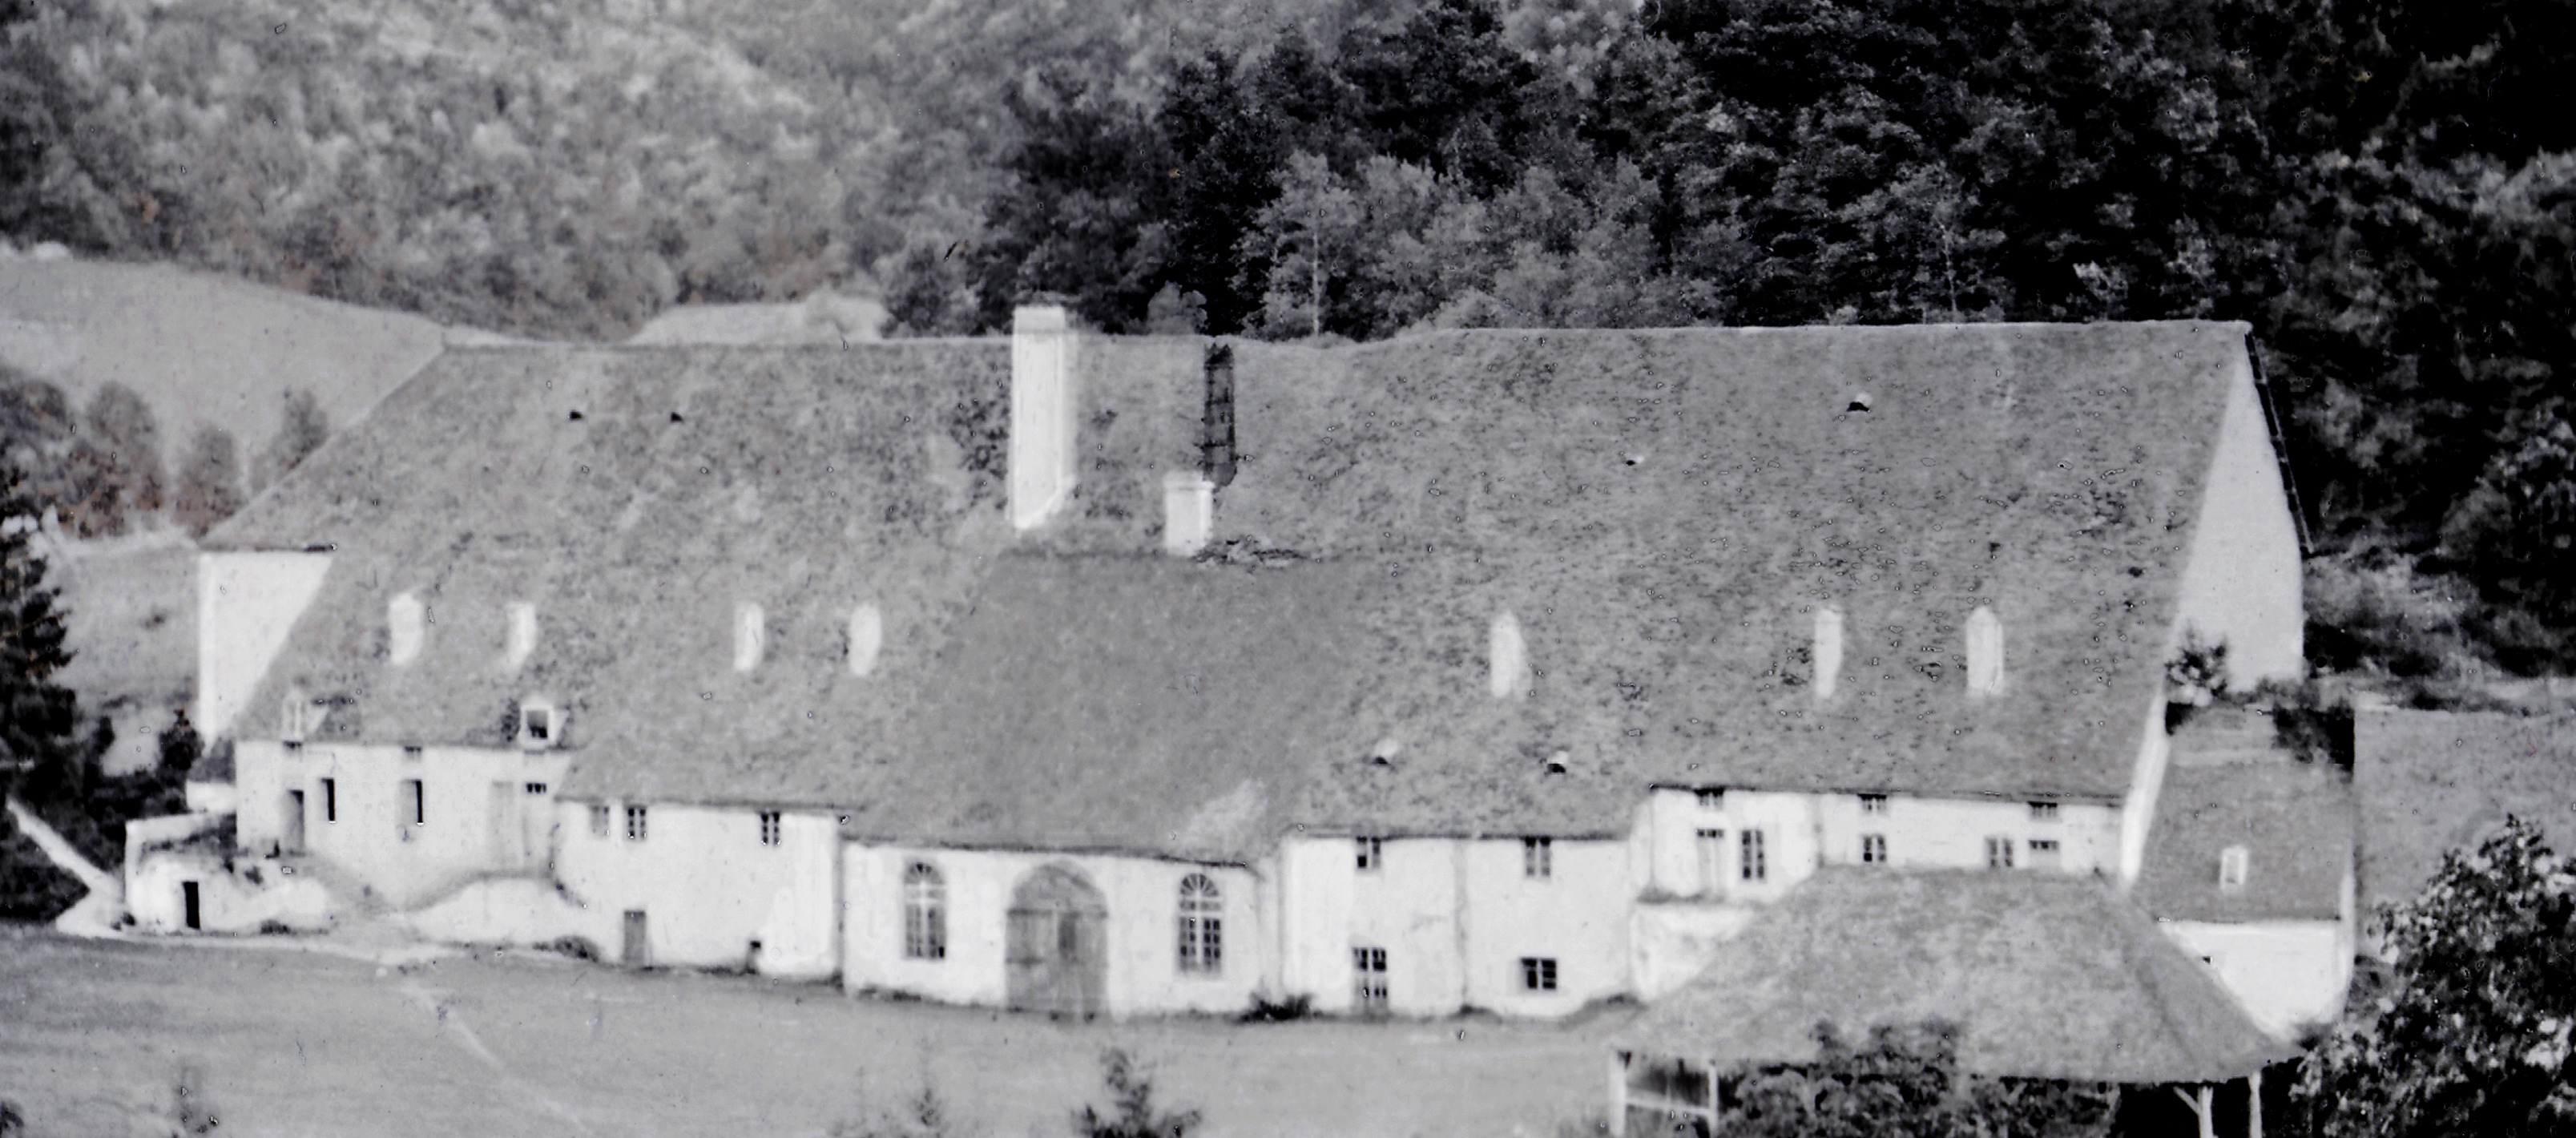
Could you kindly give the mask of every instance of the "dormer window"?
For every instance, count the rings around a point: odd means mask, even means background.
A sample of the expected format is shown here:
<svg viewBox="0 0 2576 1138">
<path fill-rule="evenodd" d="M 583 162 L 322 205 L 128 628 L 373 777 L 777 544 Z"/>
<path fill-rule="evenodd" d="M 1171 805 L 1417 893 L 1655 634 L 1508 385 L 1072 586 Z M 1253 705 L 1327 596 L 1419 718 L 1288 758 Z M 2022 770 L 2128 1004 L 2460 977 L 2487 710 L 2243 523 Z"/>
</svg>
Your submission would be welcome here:
<svg viewBox="0 0 2576 1138">
<path fill-rule="evenodd" d="M 1543 773 L 1550 775 L 1562 775 L 1569 772 L 1570 751 L 1561 749 L 1553 752 L 1544 760 L 1542 767 Z"/>
<path fill-rule="evenodd" d="M 1838 609 L 1822 606 L 1815 614 L 1813 633 L 1813 656 L 1814 670 L 1813 693 L 1817 700 L 1830 699 L 1836 691 L 1843 650 L 1844 618 Z"/>
<path fill-rule="evenodd" d="M 2250 850 L 2244 845 L 2231 845 L 2222 851 L 2220 860 L 2219 883 L 2221 890 L 2231 892 L 2241 890 L 2246 884 L 2250 867 Z"/>
<path fill-rule="evenodd" d="M 1846 413 L 1869 413 L 1875 404 L 1873 398 L 1867 391 L 1855 391 L 1847 402 Z"/>
<path fill-rule="evenodd" d="M 404 592 L 392 597 L 388 603 L 389 654 L 391 663 L 397 666 L 407 665 L 419 656 L 425 641 L 425 606 L 414 593 Z"/>
<path fill-rule="evenodd" d="M 1400 753 L 1402 745 L 1396 738 L 1390 736 L 1381 739 L 1372 747 L 1367 756 L 1367 760 L 1370 765 L 1383 767 L 1392 765 L 1392 759 Z"/>
<path fill-rule="evenodd" d="M 733 660 L 733 669 L 738 672 L 750 672 L 759 666 L 765 651 L 765 620 L 762 606 L 753 602 L 741 602 L 736 606 Z"/>
<path fill-rule="evenodd" d="M 540 698 L 531 698 L 521 702 L 517 742 L 525 749 L 547 749 L 559 745 L 561 724 L 557 710 L 551 702 Z"/>
<path fill-rule="evenodd" d="M 1965 629 L 1967 656 L 1967 684 L 1970 694 L 1982 696 L 1999 694 L 2004 682 L 2004 653 L 2003 632 L 1999 620 L 1989 606 L 1978 606 L 1967 618 Z"/>
</svg>

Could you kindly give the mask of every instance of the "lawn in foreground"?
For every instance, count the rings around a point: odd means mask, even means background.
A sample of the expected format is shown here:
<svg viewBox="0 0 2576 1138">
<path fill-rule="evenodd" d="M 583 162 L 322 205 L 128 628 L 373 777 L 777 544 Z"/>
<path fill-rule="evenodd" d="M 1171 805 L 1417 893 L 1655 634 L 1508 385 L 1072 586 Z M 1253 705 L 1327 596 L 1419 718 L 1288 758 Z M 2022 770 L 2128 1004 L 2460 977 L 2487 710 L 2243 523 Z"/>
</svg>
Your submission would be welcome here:
<svg viewBox="0 0 2576 1138">
<path fill-rule="evenodd" d="M 1510 1024 L 1481 1019 L 1386 1024 L 1316 1021 L 1263 1026 L 1177 1018 L 1082 1026 L 989 1011 L 844 997 L 835 988 L 676 972 L 637 973 L 519 954 L 458 954 L 407 971 L 302 951 L 179 943 L 142 945 L 71 940 L 40 930 L 0 928 L 0 1096 L 20 1103 L 33 1138 L 163 1133 L 177 1073 L 194 1068 L 224 1133 L 254 1136 L 812 1135 L 918 1090 L 925 1075 L 983 1135 L 1067 1135 L 1067 1114 L 1082 1101 L 1104 1103 L 1098 1057 L 1104 1047 L 1124 1047 L 1153 1065 L 1162 1102 L 1203 1111 L 1205 1135 L 1553 1135 L 1559 1122 L 1589 1115 L 1601 1104 L 1601 1040 L 1618 1017 L 1570 1027 Z"/>
</svg>

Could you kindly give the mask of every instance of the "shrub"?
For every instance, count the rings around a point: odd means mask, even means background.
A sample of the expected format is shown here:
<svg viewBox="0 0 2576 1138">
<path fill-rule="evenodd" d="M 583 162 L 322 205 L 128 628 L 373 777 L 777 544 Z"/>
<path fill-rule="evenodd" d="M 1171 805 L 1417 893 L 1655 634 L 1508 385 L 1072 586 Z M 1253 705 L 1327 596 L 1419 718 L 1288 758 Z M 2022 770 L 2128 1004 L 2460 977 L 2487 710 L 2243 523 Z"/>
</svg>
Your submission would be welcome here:
<svg viewBox="0 0 2576 1138">
<path fill-rule="evenodd" d="M 952 1106 L 936 1092 L 935 1088 L 926 1081 L 919 1093 L 906 1099 L 892 1110 L 880 1108 L 873 1111 L 873 1117 L 865 1120 L 844 1120 L 829 1127 L 829 1138 L 965 1138 L 979 1132 L 956 1117 Z"/>
<path fill-rule="evenodd" d="M 1150 1072 L 1123 1049 L 1110 1049 L 1103 1053 L 1104 1081 L 1112 1093 L 1114 1114 L 1104 1115 L 1091 1105 L 1082 1106 L 1073 1116 L 1074 1130 L 1082 1138 L 1185 1138 L 1200 1123 L 1200 1115 L 1196 1110 L 1165 1113 L 1155 1106 Z"/>
<path fill-rule="evenodd" d="M 1256 996 L 1254 1006 L 1237 1016 L 1238 1022 L 1250 1023 L 1286 1022 L 1309 1018 L 1313 1013 L 1311 996 L 1301 993 L 1275 1001 L 1264 996 Z"/>
<path fill-rule="evenodd" d="M 599 948 L 587 938 L 576 936 L 566 936 L 536 946 L 541 950 L 557 953 L 580 961 L 597 961 L 602 958 Z"/>
</svg>

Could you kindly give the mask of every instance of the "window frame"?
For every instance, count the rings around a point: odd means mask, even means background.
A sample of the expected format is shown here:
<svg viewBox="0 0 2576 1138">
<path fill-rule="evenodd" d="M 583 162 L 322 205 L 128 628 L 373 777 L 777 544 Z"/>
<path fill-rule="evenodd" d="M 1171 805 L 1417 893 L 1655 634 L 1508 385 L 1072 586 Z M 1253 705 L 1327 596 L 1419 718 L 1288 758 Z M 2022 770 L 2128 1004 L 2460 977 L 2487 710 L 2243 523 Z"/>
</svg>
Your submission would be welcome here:
<svg viewBox="0 0 2576 1138">
<path fill-rule="evenodd" d="M 1890 813 L 1889 795 L 1864 793 L 1859 795 L 1860 812 L 1865 816 L 1885 816 Z"/>
<path fill-rule="evenodd" d="M 1354 838 L 1356 855 L 1356 872 L 1373 873 L 1381 871 L 1384 864 L 1383 839 L 1376 836 L 1359 836 Z"/>
<path fill-rule="evenodd" d="M 1747 882 L 1767 882 L 1767 855 L 1765 831 L 1757 827 L 1740 829 L 1739 834 L 1739 880 Z"/>
<path fill-rule="evenodd" d="M 1559 958 L 1530 956 L 1520 958 L 1523 985 L 1522 992 L 1531 994 L 1556 992 L 1560 990 Z"/>
<path fill-rule="evenodd" d="M 904 915 L 904 958 L 908 960 L 940 961 L 946 958 L 946 902 L 944 877 L 933 863 L 916 859 L 907 863 L 902 880 Z"/>
<path fill-rule="evenodd" d="M 1206 874 L 1193 872 L 1183 877 L 1178 885 L 1176 911 L 1179 936 L 1176 957 L 1176 970 L 1184 976 L 1211 977 L 1221 975 L 1223 970 L 1223 894 L 1215 880 Z"/>
<path fill-rule="evenodd" d="M 336 778 L 327 776 L 317 778 L 324 823 L 335 824 L 337 820 Z"/>
<path fill-rule="evenodd" d="M 2029 817 L 2033 822 L 2052 823 L 2061 821 L 2060 804 L 2055 802 L 2034 801 L 2028 803 Z"/>
<path fill-rule="evenodd" d="M 1353 945 L 1354 1007 L 1363 1014 L 1385 1013 L 1390 1006 L 1390 989 L 1387 950 L 1382 947 L 1367 945 Z"/>
<path fill-rule="evenodd" d="M 401 779 L 401 804 L 407 807 L 405 824 L 411 826 L 425 826 L 425 785 L 422 779 Z"/>
<path fill-rule="evenodd" d="M 643 843 L 649 839 L 649 821 L 648 804 L 628 803 L 624 807 L 624 833 L 626 841 L 632 843 Z"/>
<path fill-rule="evenodd" d="M 1694 790 L 1694 800 L 1697 807 L 1704 811 L 1719 811 L 1724 809 L 1725 792 L 1723 788 L 1699 788 Z"/>
<path fill-rule="evenodd" d="M 593 838 L 606 839 L 612 836 L 614 810 L 611 805 L 604 803 L 595 803 L 590 806 L 590 828 Z"/>
<path fill-rule="evenodd" d="M 2219 886 L 2222 892 L 2232 893 L 2242 891 L 2250 880 L 2250 848 L 2240 843 L 2223 848 L 2220 855 Z"/>
<path fill-rule="evenodd" d="M 1523 837 L 1522 843 L 1524 879 L 1553 880 L 1553 846 L 1551 837 Z"/>
<path fill-rule="evenodd" d="M 1861 834 L 1860 861 L 1866 865 L 1889 865 L 1889 859 L 1886 834 L 1881 833 Z"/>
<path fill-rule="evenodd" d="M 2011 870 L 2016 868 L 2014 852 L 2017 843 L 2009 835 L 1988 835 L 1985 840 L 1986 866 L 1989 870 Z"/>
<path fill-rule="evenodd" d="M 783 843 L 783 812 L 775 810 L 757 811 L 760 844 L 767 847 L 780 847 Z"/>
</svg>

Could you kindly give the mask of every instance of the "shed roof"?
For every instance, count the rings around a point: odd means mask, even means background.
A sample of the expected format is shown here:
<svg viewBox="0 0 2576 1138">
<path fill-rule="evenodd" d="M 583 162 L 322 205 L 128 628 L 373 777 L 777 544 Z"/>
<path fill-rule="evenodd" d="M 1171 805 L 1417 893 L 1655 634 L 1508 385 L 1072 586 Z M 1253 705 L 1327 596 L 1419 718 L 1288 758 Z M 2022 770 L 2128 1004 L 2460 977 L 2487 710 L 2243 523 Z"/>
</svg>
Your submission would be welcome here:
<svg viewBox="0 0 2576 1138">
<path fill-rule="evenodd" d="M 2194 921 L 2333 920 L 2341 918 L 2344 879 L 2354 871 L 2355 798 L 2349 781 L 2334 769 L 2283 759 L 2279 761 L 2200 766 L 2174 765 L 2164 777 L 2142 869 L 2132 895 L 2156 917 Z M 2242 888 L 2222 889 L 2218 875 L 2222 851 L 2233 846 L 2247 849 L 2248 873 Z"/>
<path fill-rule="evenodd" d="M 2205 1082 L 2235 1079 L 2295 1052 L 2256 1028 L 2211 972 L 2163 937 L 2148 917 L 2096 879 L 2028 872 L 1892 872 L 1829 867 L 1761 911 L 1696 980 L 1645 1012 L 1613 1038 L 1624 1049 L 1731 1064 L 1795 1064 L 1817 1057 L 1816 1025 L 1830 1021 L 1848 1038 L 1878 1027 L 1940 1019 L 1958 1023 L 1961 1068 L 1976 1074 L 2129 1083 Z"/>
<path fill-rule="evenodd" d="M 2576 714 L 2531 715 L 2402 710 L 2356 711 L 2354 785 L 2359 799 L 2362 839 L 2361 896 L 2369 912 L 2413 898 L 2433 879 L 2447 850 L 2474 847 L 2513 814 L 2539 826 L 2554 850 L 2576 853 Z"/>
</svg>

